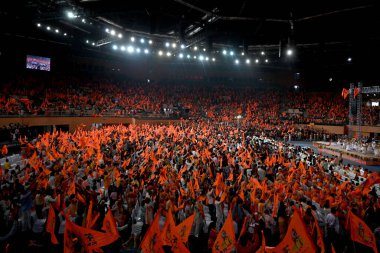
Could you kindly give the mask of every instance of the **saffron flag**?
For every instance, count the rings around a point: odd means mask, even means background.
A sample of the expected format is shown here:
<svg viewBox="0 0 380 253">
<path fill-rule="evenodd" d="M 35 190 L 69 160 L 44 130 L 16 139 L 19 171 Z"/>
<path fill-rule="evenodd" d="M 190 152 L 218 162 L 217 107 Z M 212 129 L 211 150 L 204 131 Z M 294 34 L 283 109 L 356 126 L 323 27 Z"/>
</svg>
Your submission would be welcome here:
<svg viewBox="0 0 380 253">
<path fill-rule="evenodd" d="M 178 232 L 180 239 L 183 243 L 187 243 L 189 234 L 190 234 L 195 217 L 195 213 L 184 220 L 183 222 L 176 226 L 176 229 Z"/>
<path fill-rule="evenodd" d="M 359 218 L 350 211 L 348 217 L 348 221 L 350 225 L 350 227 L 351 239 L 354 241 L 362 244 L 372 248 L 375 253 L 379 252 L 377 250 L 376 243 L 376 239 L 373 233 L 366 223 Z"/>
<path fill-rule="evenodd" d="M 8 154 L 8 150 L 7 145 L 3 145 L 2 149 L 1 150 L 2 155 L 5 156 Z"/>
<path fill-rule="evenodd" d="M 173 240 L 172 236 L 176 226 L 173 218 L 171 209 L 169 209 L 167 213 L 165 223 L 162 230 L 162 240 L 164 245 L 172 245 L 172 240 Z"/>
<path fill-rule="evenodd" d="M 102 230 L 109 234 L 113 235 L 114 237 L 119 238 L 119 233 L 116 226 L 116 222 L 112 214 L 112 211 L 109 209 L 103 221 Z"/>
<path fill-rule="evenodd" d="M 153 220 L 153 221 L 140 244 L 140 248 L 142 249 L 143 253 L 164 253 L 164 251 L 162 247 L 163 246 L 163 242 L 162 242 L 160 229 L 159 227 L 160 211 L 158 211 Z"/>
<path fill-rule="evenodd" d="M 375 172 L 377 173 L 372 173 L 368 176 L 366 180 L 363 184 L 363 189 L 369 188 L 375 184 L 376 184 L 380 183 L 380 172 Z"/>
<path fill-rule="evenodd" d="M 360 91 L 358 87 L 357 86 L 354 90 L 354 98 L 358 97 L 356 96 L 359 95 Z"/>
<path fill-rule="evenodd" d="M 94 201 L 90 200 L 89 208 L 88 209 L 86 218 L 85 227 L 87 228 L 91 228 L 90 225 L 92 221 L 93 217 L 92 218 L 93 202 Z"/>
<path fill-rule="evenodd" d="M 56 216 L 54 209 L 51 204 L 48 212 L 48 216 L 46 224 L 46 231 L 51 234 L 51 243 L 54 244 L 59 244 L 59 243 L 55 234 Z"/>
<path fill-rule="evenodd" d="M 75 194 L 76 190 L 75 192 L 75 181 L 73 180 L 69 187 L 67 191 L 67 195 L 70 196 L 74 194 Z"/>
<path fill-rule="evenodd" d="M 348 90 L 344 88 L 343 88 L 342 92 L 342 96 L 345 100 L 349 94 L 349 90 Z"/>
<path fill-rule="evenodd" d="M 231 252 L 232 250 L 235 246 L 236 242 L 233 223 L 231 209 L 230 211 L 225 222 L 218 235 L 216 239 L 212 249 L 212 253 L 218 253 Z"/>
<path fill-rule="evenodd" d="M 98 231 L 82 227 L 72 223 L 68 217 L 66 217 L 64 244 L 65 244 L 65 253 L 66 253 L 66 249 L 72 250 L 67 252 L 72 252 L 73 247 L 72 240 L 75 236 L 79 241 L 87 252 L 91 252 L 98 249 L 102 247 L 110 244 L 117 240 L 118 238 L 107 233 L 103 233 Z"/>
<path fill-rule="evenodd" d="M 294 212 L 292 217 L 286 234 L 284 238 L 277 246 L 272 248 L 266 247 L 265 251 L 268 253 L 297 252 L 306 252 L 310 253 L 313 252 L 317 252 L 316 246 L 314 244 L 309 234 L 308 233 L 305 225 L 298 210 L 294 207 Z"/>
</svg>

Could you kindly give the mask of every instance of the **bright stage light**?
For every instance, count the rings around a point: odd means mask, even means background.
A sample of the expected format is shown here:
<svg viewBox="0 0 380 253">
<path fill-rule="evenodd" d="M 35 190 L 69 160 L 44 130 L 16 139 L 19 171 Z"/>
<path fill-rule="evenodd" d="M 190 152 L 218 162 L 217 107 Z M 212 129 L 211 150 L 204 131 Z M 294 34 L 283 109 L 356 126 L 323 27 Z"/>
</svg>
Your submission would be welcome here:
<svg viewBox="0 0 380 253">
<path fill-rule="evenodd" d="M 166 55 L 168 57 L 172 56 L 171 55 L 171 52 L 167 52 Z"/>
<path fill-rule="evenodd" d="M 135 37 L 132 36 L 130 39 L 132 43 L 133 42 L 135 41 Z"/>
<path fill-rule="evenodd" d="M 116 33 L 115 30 L 111 30 L 110 33 L 113 37 Z"/>
<path fill-rule="evenodd" d="M 195 59 L 198 57 L 196 56 L 192 57 Z"/>
<path fill-rule="evenodd" d="M 86 43 L 89 43 L 89 40 L 86 40 Z M 114 46 L 115 46 L 115 45 L 114 44 Z"/>
<path fill-rule="evenodd" d="M 235 64 L 239 64 L 239 60 L 237 58 L 235 61 Z"/>
<path fill-rule="evenodd" d="M 232 51 L 230 51 L 230 56 L 233 56 L 234 54 L 234 52 Z"/>
<path fill-rule="evenodd" d="M 163 54 L 164 53 L 160 50 L 158 53 L 159 56 L 162 56 Z"/>
<path fill-rule="evenodd" d="M 144 49 L 144 53 L 147 54 L 149 53 L 149 50 L 148 49 Z"/>
<path fill-rule="evenodd" d="M 165 47 L 169 47 L 170 45 L 169 41 L 168 43 L 167 41 L 165 44 Z"/>
<path fill-rule="evenodd" d="M 109 28 L 106 28 L 105 31 L 107 33 L 111 32 L 110 31 Z"/>
<path fill-rule="evenodd" d="M 133 46 L 129 46 L 128 45 L 127 50 L 129 53 L 133 53 L 134 51 L 134 50 Z"/>
<path fill-rule="evenodd" d="M 172 43 L 172 48 L 176 48 L 177 44 L 176 46 L 176 43 Z"/>
<path fill-rule="evenodd" d="M 64 36 L 67 36 L 67 33 L 64 33 Z"/>
<path fill-rule="evenodd" d="M 51 29 L 50 26 L 47 26 L 46 29 L 49 30 Z"/>
<path fill-rule="evenodd" d="M 352 60 L 352 58 L 350 57 L 346 60 L 349 62 L 353 61 Z"/>
<path fill-rule="evenodd" d="M 200 61 L 203 61 L 204 60 L 204 56 L 202 55 L 200 55 L 199 58 Z"/>
<path fill-rule="evenodd" d="M 86 23 L 86 21 L 83 17 L 82 22 L 82 23 Z"/>
<path fill-rule="evenodd" d="M 188 53 L 187 58 L 188 59 L 192 58 L 191 57 Z"/>
<path fill-rule="evenodd" d="M 149 40 L 149 44 L 152 44 L 154 42 L 151 40 Z"/>
<path fill-rule="evenodd" d="M 93 41 L 92 46 L 95 46 L 95 42 L 94 43 Z"/>
<path fill-rule="evenodd" d="M 330 76 L 329 81 L 332 82 L 333 80 L 332 76 L 331 78 Z"/>
<path fill-rule="evenodd" d="M 205 60 L 208 61 L 209 61 L 209 57 L 206 57 Z"/>
<path fill-rule="evenodd" d="M 196 45 L 194 48 L 194 51 L 197 51 L 198 49 L 198 47 Z"/>
<path fill-rule="evenodd" d="M 57 29 L 54 30 L 56 31 L 54 32 L 59 33 L 59 30 Z"/>
<path fill-rule="evenodd" d="M 249 64 L 250 64 L 250 59 L 246 59 L 246 63 Z"/>
<path fill-rule="evenodd" d="M 41 27 L 41 24 L 39 23 L 37 23 L 37 27 Z"/>
<path fill-rule="evenodd" d="M 226 55 L 227 53 L 227 51 L 225 50 L 223 50 L 223 55 Z"/>
<path fill-rule="evenodd" d="M 181 44 L 181 49 L 184 49 L 185 47 L 185 45 L 183 44 Z"/>
<path fill-rule="evenodd" d="M 299 87 L 298 85 L 294 85 L 294 89 L 296 90 L 300 88 Z"/>
<path fill-rule="evenodd" d="M 263 51 L 261 51 L 261 55 L 265 55 L 265 52 Z"/>
<path fill-rule="evenodd" d="M 120 49 L 121 51 L 125 51 L 126 47 L 125 49 L 125 46 L 121 46 Z"/>
<path fill-rule="evenodd" d="M 118 48 L 118 46 L 116 45 L 114 45 L 112 46 L 113 50 L 117 50 Z M 88 43 L 88 42 L 87 41 L 87 43 Z"/>
<path fill-rule="evenodd" d="M 257 59 L 256 58 L 255 63 L 259 63 L 259 59 Z"/>
<path fill-rule="evenodd" d="M 265 59 L 265 63 L 268 63 L 270 61 L 267 59 Z"/>
<path fill-rule="evenodd" d="M 206 48 L 203 48 L 204 53 L 206 50 Z"/>
<path fill-rule="evenodd" d="M 122 38 L 123 36 L 120 32 L 118 35 L 118 38 Z"/>
<path fill-rule="evenodd" d="M 212 58 L 212 61 L 215 62 L 215 58 Z"/>
<path fill-rule="evenodd" d="M 141 49 L 140 48 L 136 48 L 136 52 L 139 53 L 141 52 Z"/>
<path fill-rule="evenodd" d="M 183 59 L 181 58 L 183 58 L 183 54 L 181 52 L 179 55 L 179 58 Z"/>
<path fill-rule="evenodd" d="M 293 50 L 292 49 L 288 49 L 286 53 L 289 57 L 290 56 L 293 54 Z"/>
<path fill-rule="evenodd" d="M 71 11 L 68 11 L 67 13 L 67 17 L 71 19 L 75 18 L 78 16 Z"/>
<path fill-rule="evenodd" d="M 145 42 L 144 38 L 141 38 L 140 41 L 140 43 L 145 43 Z"/>
</svg>

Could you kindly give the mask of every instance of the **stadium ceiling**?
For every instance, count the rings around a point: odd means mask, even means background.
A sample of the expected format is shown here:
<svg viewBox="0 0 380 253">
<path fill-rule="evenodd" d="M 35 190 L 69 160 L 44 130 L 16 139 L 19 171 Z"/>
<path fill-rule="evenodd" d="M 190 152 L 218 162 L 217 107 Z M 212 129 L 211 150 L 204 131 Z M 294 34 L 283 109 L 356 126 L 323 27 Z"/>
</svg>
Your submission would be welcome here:
<svg viewBox="0 0 380 253">
<path fill-rule="evenodd" d="M 247 52 L 257 50 L 265 50 L 276 55 L 280 52 L 279 48 L 290 45 L 302 49 L 321 52 L 330 50 L 337 51 L 350 51 L 352 46 L 361 47 L 377 46 L 380 39 L 380 28 L 379 1 L 264 1 L 242 0 L 229 1 L 211 0 L 165 0 L 153 1 L 141 0 L 137 1 L 109 0 L 25 0 L 21 1 L 2 1 L 0 11 L 1 33 L 43 37 L 50 40 L 61 40 L 65 42 L 65 38 L 53 38 L 47 33 L 38 33 L 36 24 L 40 22 L 51 26 L 67 33 L 68 37 L 83 41 L 88 39 L 97 45 L 103 45 L 113 41 L 103 34 L 105 28 L 113 29 L 122 32 L 124 36 L 137 35 L 163 40 L 170 39 L 188 46 L 197 45 L 213 50 L 224 48 L 233 48 Z M 69 10 L 79 17 L 77 22 L 70 21 L 66 16 Z"/>
</svg>

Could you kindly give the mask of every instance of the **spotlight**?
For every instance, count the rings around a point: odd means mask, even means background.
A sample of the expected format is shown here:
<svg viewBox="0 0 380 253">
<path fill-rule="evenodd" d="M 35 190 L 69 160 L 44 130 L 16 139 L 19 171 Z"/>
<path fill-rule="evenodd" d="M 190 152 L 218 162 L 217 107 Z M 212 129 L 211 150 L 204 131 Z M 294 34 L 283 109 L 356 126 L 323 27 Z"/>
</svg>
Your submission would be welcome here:
<svg viewBox="0 0 380 253">
<path fill-rule="evenodd" d="M 129 53 L 133 53 L 134 51 L 134 50 L 133 46 L 129 46 L 128 45 L 127 50 Z"/>
<path fill-rule="evenodd" d="M 199 58 L 200 61 L 203 61 L 204 60 L 204 56 L 202 55 L 200 55 Z"/>
<path fill-rule="evenodd" d="M 230 55 L 233 56 L 234 54 L 234 52 L 232 51 L 230 51 Z"/>
<path fill-rule="evenodd" d="M 298 85 L 294 85 L 294 89 L 296 90 L 300 88 L 299 87 Z"/>
<path fill-rule="evenodd" d="M 67 33 L 64 33 L 64 36 L 67 36 Z"/>
<path fill-rule="evenodd" d="M 209 57 L 206 57 L 205 60 L 208 61 L 209 61 Z"/>
<path fill-rule="evenodd" d="M 176 43 L 172 43 L 172 48 L 176 48 L 177 44 L 176 46 Z"/>
<path fill-rule="evenodd" d="M 147 54 L 149 53 L 149 50 L 148 49 L 144 49 L 144 53 Z"/>
<path fill-rule="evenodd" d="M 196 45 L 194 48 L 194 51 L 197 51 L 198 49 L 198 47 Z"/>
<path fill-rule="evenodd" d="M 54 32 L 59 33 L 59 30 L 57 29 L 54 30 L 56 31 Z"/>
<path fill-rule="evenodd" d="M 223 50 L 223 55 L 226 55 L 227 53 L 227 51 L 225 50 Z"/>
<path fill-rule="evenodd" d="M 51 29 L 50 26 L 47 26 L 46 29 L 49 30 Z"/>
<path fill-rule="evenodd" d="M 118 46 L 117 45 L 113 45 L 112 49 L 113 47 L 113 50 L 117 50 L 118 48 Z M 88 39 L 86 42 L 88 43 Z"/>
<path fill-rule="evenodd" d="M 206 48 L 203 48 L 204 53 L 206 50 Z"/>
<path fill-rule="evenodd" d="M 191 57 L 188 53 L 187 58 L 188 59 L 192 58 Z"/>
<path fill-rule="evenodd" d="M 86 40 L 86 43 L 89 43 L 89 40 Z M 114 46 L 115 46 L 115 45 L 114 44 Z"/>
<path fill-rule="evenodd" d="M 105 31 L 107 33 L 111 32 L 110 31 L 109 28 L 106 28 Z"/>
<path fill-rule="evenodd" d="M 113 37 L 116 33 L 115 30 L 111 30 L 110 33 Z"/>
<path fill-rule="evenodd" d="M 122 38 L 123 36 L 120 32 L 118 35 L 118 38 Z"/>
<path fill-rule="evenodd" d="M 135 37 L 132 36 L 130 39 L 132 43 L 133 42 L 135 41 Z"/>
<path fill-rule="evenodd" d="M 152 44 L 153 43 L 152 40 L 149 40 L 149 44 Z"/>
<path fill-rule="evenodd" d="M 141 49 L 140 48 L 136 48 L 136 52 L 139 53 L 141 52 Z"/>
<path fill-rule="evenodd" d="M 169 47 L 170 45 L 169 41 L 168 43 L 167 41 L 165 44 L 166 47 Z"/>
<path fill-rule="evenodd" d="M 125 49 L 125 46 L 122 46 L 120 47 L 121 51 L 125 51 L 126 47 Z"/>
<path fill-rule="evenodd" d="M 268 63 L 270 61 L 267 59 L 265 59 L 265 63 Z"/>
<path fill-rule="evenodd" d="M 95 42 L 94 43 L 93 41 L 92 46 L 95 46 Z"/>
<path fill-rule="evenodd" d="M 239 64 L 239 60 L 237 58 L 235 61 L 235 64 Z"/>
<path fill-rule="evenodd" d="M 41 27 L 41 24 L 39 23 L 37 23 L 37 27 Z"/>
<path fill-rule="evenodd" d="M 292 49 L 288 49 L 286 52 L 287 55 L 289 56 L 293 55 L 293 50 Z"/>
<path fill-rule="evenodd" d="M 82 23 L 86 23 L 86 20 L 84 18 L 80 21 L 82 21 Z"/>
<path fill-rule="evenodd" d="M 67 13 L 67 17 L 71 19 L 75 18 L 78 16 L 76 15 L 71 11 L 68 11 Z"/>
<path fill-rule="evenodd" d="M 172 56 L 171 55 L 171 52 L 167 52 L 166 55 L 168 57 Z"/>
<path fill-rule="evenodd" d="M 349 62 L 353 61 L 352 60 L 352 58 L 350 57 L 346 60 Z"/>
<path fill-rule="evenodd" d="M 333 78 L 331 76 L 329 79 L 329 82 L 332 82 L 333 80 Z"/>
<path fill-rule="evenodd" d="M 265 52 L 263 51 L 261 51 L 261 55 L 265 55 Z"/>
<path fill-rule="evenodd" d="M 140 44 L 141 42 L 142 44 L 146 42 L 145 41 L 144 38 L 141 38 L 140 40 Z"/>
<path fill-rule="evenodd" d="M 160 49 L 160 51 L 158 51 L 158 55 L 161 56 L 163 55 L 163 53 Z"/>
<path fill-rule="evenodd" d="M 246 54 L 243 52 L 240 54 L 243 56 Z"/>
<path fill-rule="evenodd" d="M 183 44 L 181 44 L 181 49 L 184 49 L 185 47 L 185 45 Z"/>
<path fill-rule="evenodd" d="M 215 62 L 215 58 L 212 58 L 212 61 Z"/>
<path fill-rule="evenodd" d="M 198 57 L 196 56 L 192 57 L 195 59 Z"/>
<path fill-rule="evenodd" d="M 250 64 L 250 59 L 246 59 L 246 63 L 249 64 Z"/>
<path fill-rule="evenodd" d="M 181 52 L 179 55 L 179 58 L 183 59 L 181 58 L 183 58 L 183 54 Z"/>
<path fill-rule="evenodd" d="M 257 59 L 256 58 L 255 63 L 259 63 L 259 59 Z"/>
</svg>

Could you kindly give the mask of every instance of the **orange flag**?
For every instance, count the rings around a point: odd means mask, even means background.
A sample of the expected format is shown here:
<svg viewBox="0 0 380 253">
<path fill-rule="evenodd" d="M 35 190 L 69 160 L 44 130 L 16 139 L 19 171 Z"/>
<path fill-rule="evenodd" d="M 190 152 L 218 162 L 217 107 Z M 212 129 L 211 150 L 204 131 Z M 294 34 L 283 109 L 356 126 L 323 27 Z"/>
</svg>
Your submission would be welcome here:
<svg viewBox="0 0 380 253">
<path fill-rule="evenodd" d="M 178 231 L 180 239 L 183 243 L 187 243 L 189 234 L 190 234 L 195 217 L 195 213 L 184 220 L 183 222 L 176 226 L 176 230 Z"/>
<path fill-rule="evenodd" d="M 119 233 L 116 226 L 116 222 L 112 214 L 112 211 L 109 209 L 103 221 L 102 230 L 109 234 L 113 235 L 114 237 L 119 238 Z"/>
<path fill-rule="evenodd" d="M 67 191 L 67 195 L 70 196 L 76 193 L 75 186 L 75 181 L 73 180 L 69 187 Z"/>
<path fill-rule="evenodd" d="M 173 232 L 175 229 L 175 223 L 173 218 L 171 209 L 169 209 L 167 213 L 165 223 L 162 230 L 162 240 L 164 245 L 172 245 L 173 238 L 172 237 Z"/>
<path fill-rule="evenodd" d="M 255 252 L 258 253 L 265 253 L 266 251 L 265 252 L 266 248 L 266 243 L 265 236 L 263 230 L 261 230 L 262 239 L 262 243 L 260 248 Z"/>
<path fill-rule="evenodd" d="M 356 96 L 359 95 L 360 91 L 358 87 L 355 87 L 354 92 L 354 98 L 358 97 Z"/>
<path fill-rule="evenodd" d="M 318 252 L 309 234 L 308 233 L 305 225 L 297 208 L 293 208 L 294 212 L 292 217 L 286 234 L 284 238 L 277 246 L 272 248 L 266 247 L 265 251 L 268 253 L 275 252 L 273 253 L 292 252 L 309 252 L 307 253 Z"/>
<path fill-rule="evenodd" d="M 92 216 L 93 202 L 91 199 L 87 213 L 85 225 L 86 228 L 91 228 L 90 225 L 92 222 L 92 218 L 93 220 Z"/>
<path fill-rule="evenodd" d="M 230 210 L 226 220 L 217 237 L 214 244 L 212 249 L 212 253 L 214 253 L 231 252 L 232 250 L 235 246 L 236 242 L 233 223 L 231 210 Z"/>
<path fill-rule="evenodd" d="M 348 90 L 344 88 L 343 88 L 342 92 L 342 96 L 345 100 L 349 94 L 349 90 Z"/>
<path fill-rule="evenodd" d="M 230 172 L 229 177 L 226 179 L 229 181 L 233 181 L 233 174 L 234 173 Z"/>
<path fill-rule="evenodd" d="M 368 176 L 366 180 L 363 184 L 363 189 L 369 188 L 375 184 L 376 184 L 380 183 L 380 172 L 374 172 L 372 173 Z"/>
<path fill-rule="evenodd" d="M 143 251 L 145 253 L 145 252 L 160 253 L 164 253 L 164 251 L 162 247 L 163 245 L 160 228 L 159 227 L 160 213 L 160 209 L 155 216 L 152 223 L 148 229 L 142 241 L 141 242 L 140 247 Z"/>
<path fill-rule="evenodd" d="M 5 156 L 8 154 L 8 150 L 7 145 L 3 145 L 2 149 L 1 150 L 2 155 Z"/>
<path fill-rule="evenodd" d="M 312 214 L 314 218 L 315 222 L 316 229 L 317 231 L 317 244 L 321 250 L 321 253 L 324 253 L 325 251 L 324 241 L 324 237 L 322 231 L 320 227 L 317 219 L 314 212 Z"/>
<path fill-rule="evenodd" d="M 46 224 L 46 231 L 51 234 L 51 243 L 55 244 L 59 244 L 58 240 L 57 239 L 55 234 L 56 216 L 54 209 L 52 206 L 51 204 L 48 212 L 48 216 Z"/>
<path fill-rule="evenodd" d="M 278 196 L 279 198 L 278 194 L 275 193 L 274 195 L 274 199 L 272 213 L 272 217 L 276 217 L 279 205 L 279 200 Z"/>
<path fill-rule="evenodd" d="M 72 242 L 72 237 L 77 237 L 84 248 L 87 252 L 91 252 L 94 250 L 98 250 L 99 248 L 110 244 L 117 240 L 118 238 L 107 233 L 103 233 L 98 231 L 86 228 L 81 227 L 71 222 L 69 218 L 66 216 L 65 233 L 65 252 L 72 252 L 73 247 Z M 66 251 L 67 246 L 67 249 L 72 251 Z M 70 241 L 71 238 L 71 243 Z"/>
<path fill-rule="evenodd" d="M 350 225 L 350 227 L 351 239 L 354 241 L 362 244 L 372 248 L 373 249 L 375 253 L 377 253 L 376 239 L 373 233 L 366 223 L 359 218 L 350 211 L 348 217 L 348 221 Z"/>
</svg>

